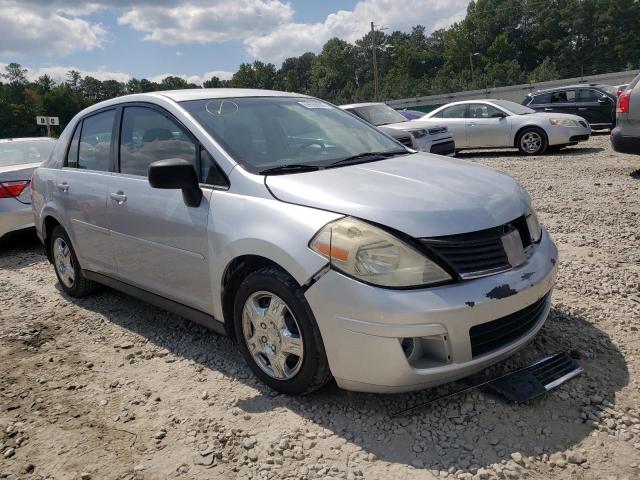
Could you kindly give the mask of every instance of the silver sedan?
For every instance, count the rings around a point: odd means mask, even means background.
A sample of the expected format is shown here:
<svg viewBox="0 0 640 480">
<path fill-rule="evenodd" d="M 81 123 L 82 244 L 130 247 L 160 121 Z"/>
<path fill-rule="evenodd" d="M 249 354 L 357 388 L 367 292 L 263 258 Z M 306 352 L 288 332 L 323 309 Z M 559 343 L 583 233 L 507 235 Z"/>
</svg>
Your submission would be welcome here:
<svg viewBox="0 0 640 480">
<path fill-rule="evenodd" d="M 48 138 L 21 138 L 17 139 L 0 139 L 0 237 L 10 232 L 21 230 L 26 228 L 33 227 L 33 217 L 29 185 L 33 171 L 49 156 L 54 147 L 56 140 Z"/>
<path fill-rule="evenodd" d="M 517 148 L 525 155 L 541 154 L 548 150 L 556 150 L 588 140 L 592 131 L 587 121 L 581 117 L 569 114 L 537 112 L 529 108 L 513 102 L 504 100 L 474 100 L 447 104 L 418 119 L 407 122 L 419 126 L 425 126 L 437 124 L 447 126 L 455 140 L 456 150 L 487 148 Z"/>
</svg>

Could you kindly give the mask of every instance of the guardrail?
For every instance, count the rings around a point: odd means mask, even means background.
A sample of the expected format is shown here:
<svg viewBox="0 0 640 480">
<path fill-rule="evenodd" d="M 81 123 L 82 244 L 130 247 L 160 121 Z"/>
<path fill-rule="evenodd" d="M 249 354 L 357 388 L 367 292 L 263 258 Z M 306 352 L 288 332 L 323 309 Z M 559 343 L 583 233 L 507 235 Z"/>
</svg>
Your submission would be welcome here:
<svg viewBox="0 0 640 480">
<path fill-rule="evenodd" d="M 616 85 L 628 83 L 638 74 L 638 70 L 626 71 L 549 81 L 483 89 L 458 92 L 385 101 L 388 105 L 396 109 L 422 107 L 433 107 L 455 101 L 480 99 L 489 98 L 509 100 L 520 103 L 529 92 L 567 85 L 583 83 L 587 84 L 594 83 Z"/>
</svg>

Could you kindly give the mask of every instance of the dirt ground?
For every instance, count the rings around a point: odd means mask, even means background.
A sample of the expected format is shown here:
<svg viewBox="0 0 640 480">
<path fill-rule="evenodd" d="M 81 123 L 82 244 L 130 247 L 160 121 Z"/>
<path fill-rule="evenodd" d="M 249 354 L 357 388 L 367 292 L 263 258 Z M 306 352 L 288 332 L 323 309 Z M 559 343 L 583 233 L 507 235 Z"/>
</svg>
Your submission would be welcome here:
<svg viewBox="0 0 640 480">
<path fill-rule="evenodd" d="M 294 398 L 276 394 L 255 380 L 231 342 L 171 314 L 105 288 L 94 296 L 79 300 L 64 297 L 33 233 L 15 236 L 0 243 L 0 479 L 159 479 L 163 478 L 206 479 L 427 479 L 438 477 L 469 479 L 508 478 L 639 479 L 640 473 L 640 179 L 630 174 L 640 167 L 640 158 L 613 153 L 607 135 L 600 135 L 579 146 L 548 155 L 525 159 L 512 151 L 462 153 L 460 157 L 514 174 L 531 194 L 538 212 L 560 248 L 559 276 L 550 317 L 539 336 L 519 354 L 482 375 L 499 372 L 555 351 L 578 350 L 586 373 L 531 403 L 515 406 L 480 390 L 435 403 L 408 416 L 391 418 L 391 414 L 418 401 L 459 388 L 460 384 L 404 395 L 371 395 L 345 392 L 332 384 L 310 396 Z"/>
</svg>

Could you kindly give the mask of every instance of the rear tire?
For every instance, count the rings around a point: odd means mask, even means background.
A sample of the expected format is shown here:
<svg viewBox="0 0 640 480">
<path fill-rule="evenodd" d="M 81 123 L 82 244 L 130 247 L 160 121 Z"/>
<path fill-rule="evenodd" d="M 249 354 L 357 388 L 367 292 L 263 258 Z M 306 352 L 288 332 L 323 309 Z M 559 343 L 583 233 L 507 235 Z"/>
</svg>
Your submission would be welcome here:
<svg viewBox="0 0 640 480">
<path fill-rule="evenodd" d="M 234 303 L 234 325 L 240 351 L 254 374 L 264 383 L 273 389 L 282 393 L 293 395 L 308 394 L 324 386 L 331 378 L 330 372 L 322 339 L 313 314 L 304 296 L 303 290 L 292 277 L 278 267 L 264 267 L 248 275 L 238 288 Z"/>
<path fill-rule="evenodd" d="M 516 141 L 516 145 L 521 153 L 525 155 L 539 155 L 545 152 L 548 144 L 545 132 L 539 128 L 533 127 L 529 127 L 522 130 L 518 135 Z"/>
<path fill-rule="evenodd" d="M 79 298 L 94 292 L 98 284 L 85 278 L 79 265 L 74 249 L 66 232 L 61 226 L 56 226 L 52 232 L 49 244 L 51 249 L 51 258 L 53 262 L 55 272 L 62 290 L 69 296 Z"/>
</svg>

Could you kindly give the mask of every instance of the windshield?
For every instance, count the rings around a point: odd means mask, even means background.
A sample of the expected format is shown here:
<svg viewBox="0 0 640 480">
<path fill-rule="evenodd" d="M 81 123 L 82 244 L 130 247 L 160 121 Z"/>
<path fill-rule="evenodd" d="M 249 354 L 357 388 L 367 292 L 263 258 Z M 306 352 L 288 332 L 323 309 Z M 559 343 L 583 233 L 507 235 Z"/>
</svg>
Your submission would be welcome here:
<svg viewBox="0 0 640 480">
<path fill-rule="evenodd" d="M 519 115 L 535 113 L 535 110 L 532 109 L 514 102 L 509 101 L 505 100 L 493 100 L 492 103 L 514 114 Z"/>
<path fill-rule="evenodd" d="M 374 128 L 340 109 L 317 99 L 289 97 L 247 97 L 243 98 L 214 99 L 186 101 L 180 103 L 220 144 L 232 157 L 253 174 L 279 167 L 295 165 L 299 167 L 325 167 L 337 161 L 367 153 L 407 153 L 406 149 Z M 384 158 L 380 156 L 366 159 L 370 161 Z"/>
<path fill-rule="evenodd" d="M 387 105 L 383 104 L 378 104 L 374 105 L 352 107 L 347 110 L 353 112 L 368 122 L 376 126 L 379 126 L 396 123 L 406 122 L 408 120 L 403 115 Z"/>
<path fill-rule="evenodd" d="M 0 142 L 0 167 L 33 163 L 40 163 L 47 160 L 56 143 L 55 139 L 47 139 L 45 140 L 24 140 Z"/>
</svg>

